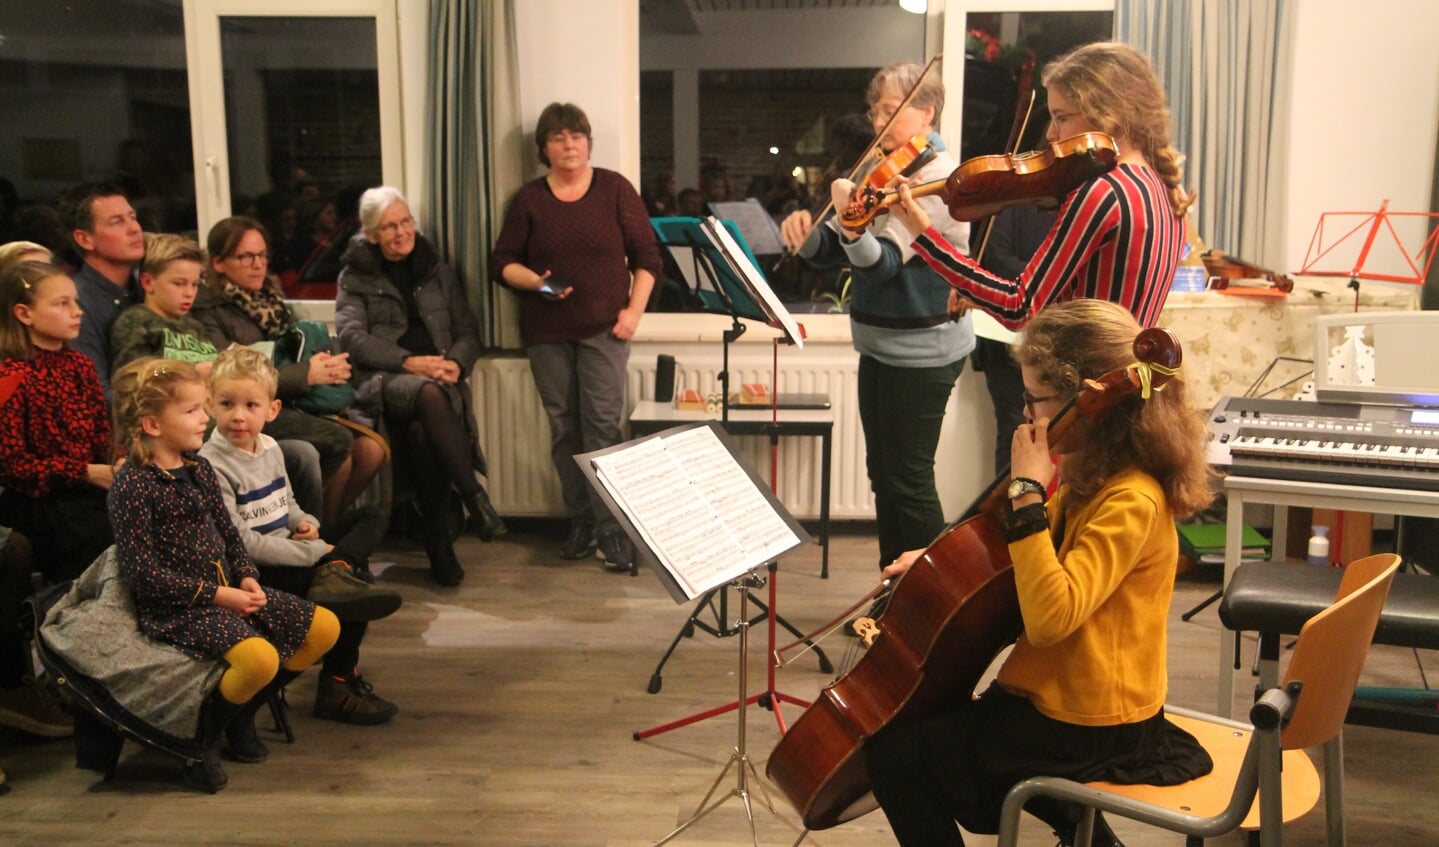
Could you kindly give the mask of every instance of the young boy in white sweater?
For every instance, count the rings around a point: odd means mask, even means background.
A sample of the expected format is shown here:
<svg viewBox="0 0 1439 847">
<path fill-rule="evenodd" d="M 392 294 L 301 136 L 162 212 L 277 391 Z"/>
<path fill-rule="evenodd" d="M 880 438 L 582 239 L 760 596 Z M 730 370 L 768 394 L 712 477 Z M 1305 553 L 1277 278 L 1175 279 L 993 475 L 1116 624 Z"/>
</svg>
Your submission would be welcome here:
<svg viewBox="0 0 1439 847">
<path fill-rule="evenodd" d="M 341 622 L 340 638 L 323 660 L 314 710 L 316 717 L 358 724 L 377 724 L 395 715 L 398 706 L 375 695 L 356 669 L 367 622 L 388 616 L 402 604 L 398 592 L 375 587 L 368 570 L 369 556 L 384 537 L 388 525 L 382 509 L 373 505 L 351 510 L 321 535 L 319 520 L 300 509 L 291 490 L 281 452 L 275 440 L 261 431 L 279 413 L 280 401 L 276 399 L 278 373 L 267 356 L 249 347 L 232 347 L 216 358 L 210 377 L 210 409 L 217 426 L 199 452 L 213 466 L 221 482 L 221 491 L 251 558 L 260 569 L 262 584 L 300 595 L 334 612 Z M 262 757 L 263 746 L 256 738 L 250 753 Z"/>
</svg>

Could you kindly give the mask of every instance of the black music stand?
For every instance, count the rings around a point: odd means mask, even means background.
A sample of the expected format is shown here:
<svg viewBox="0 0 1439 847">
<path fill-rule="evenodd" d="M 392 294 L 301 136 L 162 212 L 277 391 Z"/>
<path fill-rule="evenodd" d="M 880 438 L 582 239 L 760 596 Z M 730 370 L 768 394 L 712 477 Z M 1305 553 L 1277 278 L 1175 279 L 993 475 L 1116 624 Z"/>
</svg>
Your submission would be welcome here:
<svg viewBox="0 0 1439 847">
<path fill-rule="evenodd" d="M 730 262 L 716 244 L 708 228 L 722 223 L 716 218 L 667 217 L 650 219 L 660 244 L 669 251 L 702 311 L 731 316 L 731 327 L 722 334 L 722 365 L 718 375 L 725 401 L 722 405 L 721 420 L 727 423 L 730 391 L 729 345 L 743 335 L 747 328 L 741 318 L 771 323 L 772 318 L 756 301 L 749 286 L 733 269 Z M 722 227 L 752 263 L 754 259 L 733 221 L 723 221 Z"/>
</svg>

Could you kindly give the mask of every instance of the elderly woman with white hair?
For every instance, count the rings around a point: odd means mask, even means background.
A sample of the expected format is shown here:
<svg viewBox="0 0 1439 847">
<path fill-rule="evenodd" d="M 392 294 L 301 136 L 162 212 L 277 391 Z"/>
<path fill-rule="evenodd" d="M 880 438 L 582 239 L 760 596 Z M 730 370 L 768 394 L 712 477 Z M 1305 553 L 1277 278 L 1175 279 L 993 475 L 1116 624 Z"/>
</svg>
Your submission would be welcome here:
<svg viewBox="0 0 1439 847">
<path fill-rule="evenodd" d="M 362 230 L 347 246 L 339 278 L 335 322 L 344 349 L 350 355 L 359 405 L 383 417 L 409 468 L 424 523 L 424 544 L 434 578 L 442 585 L 456 586 L 465 575 L 452 547 L 447 520 L 454 491 L 460 494 L 470 514 L 471 525 L 483 541 L 506 531 L 476 475 L 487 471 L 480 447 L 467 377 L 480 351 L 478 324 L 453 269 L 440 258 L 433 244 L 420 233 L 405 197 L 393 186 L 366 190 L 358 203 Z"/>
</svg>

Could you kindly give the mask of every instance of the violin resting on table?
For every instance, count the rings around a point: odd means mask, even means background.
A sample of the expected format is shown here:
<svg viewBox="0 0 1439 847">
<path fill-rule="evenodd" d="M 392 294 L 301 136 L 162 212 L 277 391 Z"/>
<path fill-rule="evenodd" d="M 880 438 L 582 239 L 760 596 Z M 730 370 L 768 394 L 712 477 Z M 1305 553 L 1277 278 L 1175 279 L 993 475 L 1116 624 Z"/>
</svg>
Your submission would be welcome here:
<svg viewBox="0 0 1439 847">
<path fill-rule="evenodd" d="M 989 155 L 974 157 L 960 164 L 947 178 L 910 186 L 911 194 L 916 197 L 941 194 L 952 218 L 962 221 L 975 221 L 995 214 L 1007 206 L 1025 204 L 1047 209 L 1057 208 L 1068 194 L 1087 181 L 1112 169 L 1119 158 L 1114 140 L 1104 133 L 1086 132 L 1049 144 L 1045 149 L 1012 155 Z M 841 223 L 858 230 L 898 201 L 898 190 L 868 180 L 857 188 L 851 201 L 840 213 Z"/>
<path fill-rule="evenodd" d="M 1293 282 L 1288 276 L 1271 271 L 1232 256 L 1228 256 L 1215 248 L 1203 252 L 1200 257 L 1210 278 L 1210 287 L 1220 291 L 1229 288 L 1229 280 L 1248 279 L 1262 279 L 1272 283 L 1272 287 L 1286 293 L 1293 290 Z"/>
</svg>

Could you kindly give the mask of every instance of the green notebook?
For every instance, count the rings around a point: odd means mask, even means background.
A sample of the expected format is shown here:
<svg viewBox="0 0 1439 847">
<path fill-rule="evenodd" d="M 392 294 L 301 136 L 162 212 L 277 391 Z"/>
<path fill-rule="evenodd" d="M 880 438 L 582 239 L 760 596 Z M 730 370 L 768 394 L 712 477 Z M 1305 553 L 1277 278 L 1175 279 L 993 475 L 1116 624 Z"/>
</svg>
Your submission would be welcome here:
<svg viewBox="0 0 1439 847">
<path fill-rule="evenodd" d="M 1213 553 L 1222 553 L 1225 547 L 1226 523 L 1210 523 L 1208 524 L 1179 524 L 1178 529 L 1183 545 L 1198 554 Z M 1270 548 L 1270 542 L 1252 526 L 1245 524 L 1242 531 L 1241 542 L 1242 552 L 1247 555 L 1266 554 Z"/>
</svg>

